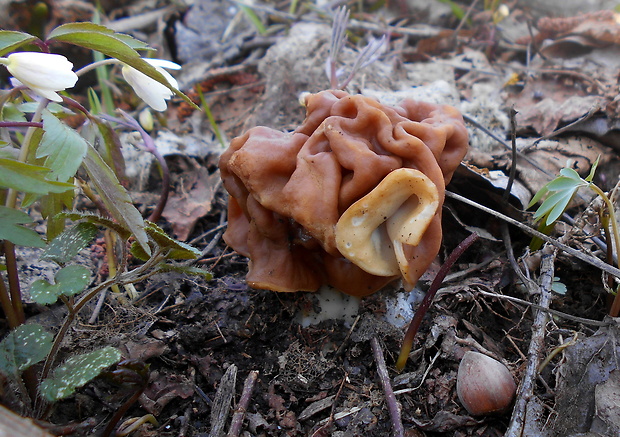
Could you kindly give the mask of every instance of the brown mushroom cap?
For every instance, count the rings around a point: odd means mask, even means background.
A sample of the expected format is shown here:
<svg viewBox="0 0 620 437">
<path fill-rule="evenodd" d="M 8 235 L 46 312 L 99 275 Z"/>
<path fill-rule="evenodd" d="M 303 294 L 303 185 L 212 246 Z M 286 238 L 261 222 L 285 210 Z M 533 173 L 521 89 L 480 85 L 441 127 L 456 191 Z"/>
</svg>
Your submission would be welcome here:
<svg viewBox="0 0 620 437">
<path fill-rule="evenodd" d="M 400 107 L 387 107 L 370 98 L 331 90 L 306 97 L 306 120 L 292 134 L 261 127 L 254 128 L 234 140 L 221 157 L 220 166 L 223 182 L 230 195 L 228 228 L 224 235 L 225 241 L 240 253 L 251 258 L 247 280 L 251 286 L 279 291 L 315 290 L 324 282 L 353 295 L 368 295 L 394 279 L 402 276 L 408 284 L 414 284 L 439 252 L 441 240 L 441 209 L 446 185 L 467 150 L 467 133 L 460 113 L 453 107 L 405 100 Z M 430 200 L 420 201 L 418 195 L 409 195 L 401 201 L 392 218 L 381 221 L 378 233 L 393 246 L 388 256 L 390 269 L 372 272 L 354 256 L 343 256 L 336 234 L 345 232 L 337 224 L 356 210 L 361 199 L 374 199 L 376 204 L 379 197 L 402 198 L 403 194 L 391 192 L 390 185 L 401 184 L 425 188 L 425 197 L 435 185 L 436 210 L 430 215 Z M 416 220 L 423 226 L 413 226 L 403 211 L 420 209 L 426 212 Z M 384 248 L 377 247 L 376 252 L 381 253 Z M 415 170 L 402 172 L 397 169 Z"/>
</svg>

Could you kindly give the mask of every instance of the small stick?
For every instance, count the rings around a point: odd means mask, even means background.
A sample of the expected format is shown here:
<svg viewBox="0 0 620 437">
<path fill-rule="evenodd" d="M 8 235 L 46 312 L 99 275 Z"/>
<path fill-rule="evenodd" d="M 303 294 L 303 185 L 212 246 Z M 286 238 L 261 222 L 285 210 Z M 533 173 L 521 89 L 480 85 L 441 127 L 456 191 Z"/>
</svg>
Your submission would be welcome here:
<svg viewBox="0 0 620 437">
<path fill-rule="evenodd" d="M 211 422 L 210 436 L 215 437 L 220 437 L 224 435 L 224 429 L 228 416 L 234 392 L 237 372 L 237 367 L 235 364 L 231 364 L 230 366 L 222 377 L 213 402 L 210 418 Z"/>
<path fill-rule="evenodd" d="M 227 437 L 238 437 L 240 434 L 244 418 L 255 387 L 259 372 L 257 371 L 251 371 L 245 379 L 242 393 L 238 404 L 233 414 L 230 428 Z"/>
<path fill-rule="evenodd" d="M 404 437 L 404 429 L 401 417 L 401 407 L 397 400 L 391 385 L 390 378 L 387 369 L 382 349 L 376 337 L 373 336 L 370 341 L 375 361 L 376 361 L 378 374 L 385 393 L 386 401 L 392 422 L 393 430 L 393 435 L 396 437 Z"/>
<path fill-rule="evenodd" d="M 518 391 L 517 398 L 508 429 L 505 434 L 506 437 L 519 437 L 523 435 L 523 428 L 526 421 L 527 408 L 531 398 L 532 398 L 542 353 L 544 347 L 545 327 L 549 318 L 547 312 L 542 310 L 537 310 L 532 328 L 532 335 L 528 352 L 528 358 L 525 371 Z M 543 255 L 541 264 L 540 287 L 540 296 L 539 305 L 544 308 L 548 308 L 551 301 L 551 287 L 553 282 L 554 270 L 554 264 L 558 249 L 554 249 L 551 254 L 547 254 Z"/>
<path fill-rule="evenodd" d="M 345 383 L 348 379 L 348 373 L 346 373 L 342 379 L 341 383 L 337 392 L 333 398 L 331 407 L 330 411 L 330 415 L 325 424 L 321 426 L 313 433 L 311 437 L 326 437 L 328 436 L 335 418 L 335 409 Z"/>
</svg>

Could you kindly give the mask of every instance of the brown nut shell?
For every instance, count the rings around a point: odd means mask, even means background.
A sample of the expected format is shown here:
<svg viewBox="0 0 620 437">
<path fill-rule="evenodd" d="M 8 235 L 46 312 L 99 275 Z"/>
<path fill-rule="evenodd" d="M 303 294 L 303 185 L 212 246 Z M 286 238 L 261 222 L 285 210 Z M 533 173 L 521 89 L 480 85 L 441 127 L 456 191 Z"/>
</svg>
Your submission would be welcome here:
<svg viewBox="0 0 620 437">
<path fill-rule="evenodd" d="M 512 404 L 516 391 L 516 385 L 510 371 L 500 362 L 486 355 L 468 350 L 463 357 L 459 366 L 457 378 L 457 392 L 459 400 L 471 415 L 478 416 L 504 412 Z"/>
</svg>

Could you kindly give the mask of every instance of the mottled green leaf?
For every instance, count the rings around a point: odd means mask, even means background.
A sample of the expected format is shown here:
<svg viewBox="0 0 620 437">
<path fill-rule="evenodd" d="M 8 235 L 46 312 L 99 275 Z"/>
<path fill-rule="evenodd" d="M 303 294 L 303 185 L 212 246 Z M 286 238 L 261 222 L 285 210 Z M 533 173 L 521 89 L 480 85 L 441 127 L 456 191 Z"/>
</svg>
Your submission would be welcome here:
<svg viewBox="0 0 620 437">
<path fill-rule="evenodd" d="M 36 153 L 36 158 L 45 158 L 44 166 L 50 169 L 52 173 L 47 176 L 48 179 L 64 182 L 75 175 L 82 162 L 87 150 L 87 143 L 83 137 L 79 135 L 76 131 L 60 121 L 50 112 L 45 110 L 42 115 L 44 126 L 44 133 Z"/>
<path fill-rule="evenodd" d="M 131 232 L 127 228 L 112 220 L 94 214 L 72 211 L 74 212 L 63 212 L 57 215 L 60 218 L 65 218 L 74 221 L 79 221 L 81 220 L 90 223 L 108 228 L 114 231 L 124 240 L 128 240 L 131 236 Z"/>
<path fill-rule="evenodd" d="M 132 256 L 141 261 L 145 262 L 149 260 L 150 258 L 150 254 L 147 254 L 144 250 L 141 245 L 134 241 L 131 245 L 130 248 L 130 252 Z"/>
<path fill-rule="evenodd" d="M 54 370 L 53 376 L 41 382 L 40 387 L 40 392 L 43 397 L 50 402 L 54 402 L 67 397 L 74 393 L 75 389 L 82 386 L 96 377 L 106 368 L 120 361 L 121 355 L 119 351 L 112 347 L 107 347 L 102 349 L 70 358 L 64 363 Z"/>
<path fill-rule="evenodd" d="M 59 213 L 66 209 L 71 209 L 75 195 L 75 190 L 71 190 L 64 193 L 51 193 L 41 197 L 39 203 L 42 217 L 47 220 L 47 239 L 50 241 L 57 237 L 65 228 L 65 218 L 57 216 Z"/>
<path fill-rule="evenodd" d="M 45 247 L 45 242 L 38 233 L 31 229 L 26 228 L 20 225 L 34 222 L 28 214 L 21 211 L 10 208 L 4 206 L 0 206 L 0 240 L 8 240 L 16 245 L 28 247 Z"/>
<path fill-rule="evenodd" d="M 42 279 L 36 280 L 32 283 L 30 290 L 30 294 L 33 300 L 38 303 L 44 305 L 49 305 L 55 303 L 60 295 L 71 296 L 75 295 L 83 291 L 88 285 L 90 281 L 90 272 L 86 267 L 78 265 L 71 265 L 63 268 L 58 271 L 55 276 L 55 283 L 51 284 L 47 281 Z"/>
<path fill-rule="evenodd" d="M 165 271 L 171 271 L 187 275 L 195 276 L 199 276 L 209 281 L 213 278 L 212 273 L 208 270 L 197 267 L 172 264 L 167 263 L 163 263 L 158 266 L 158 270 Z"/>
<path fill-rule="evenodd" d="M 145 229 L 147 233 L 155 242 L 160 248 L 170 250 L 166 257 L 169 259 L 197 259 L 201 254 L 199 250 L 185 243 L 176 240 L 167 235 L 163 229 L 154 223 L 147 221 Z"/>
<path fill-rule="evenodd" d="M 0 158 L 0 187 L 11 188 L 21 192 L 40 194 L 46 194 L 51 192 L 58 193 L 67 191 L 74 188 L 73 184 L 46 180 L 46 176 L 50 173 L 50 169 L 45 167 L 22 163 L 11 159 L 6 159 Z"/>
<path fill-rule="evenodd" d="M 36 37 L 27 33 L 15 31 L 1 30 L 0 33 L 0 56 L 3 56 L 8 53 L 14 51 L 21 46 L 32 41 L 36 39 Z"/>
<path fill-rule="evenodd" d="M 97 191 L 109 212 L 121 225 L 131 230 L 136 239 L 141 245 L 146 253 L 150 255 L 150 248 L 148 245 L 148 238 L 144 228 L 145 227 L 144 220 L 142 216 L 132 203 L 131 199 L 125 188 L 119 183 L 117 177 L 93 147 L 89 145 L 87 155 L 83 162 L 84 167 Z"/>
<path fill-rule="evenodd" d="M 52 345 L 53 337 L 50 333 L 46 332 L 42 326 L 37 324 L 26 324 L 18 327 L 9 333 L 0 343 L 0 372 L 8 377 L 15 379 L 19 376 L 19 373 L 31 366 L 45 359 L 50 350 Z"/>
<path fill-rule="evenodd" d="M 71 260 L 83 249 L 90 243 L 97 233 L 98 229 L 94 224 L 86 222 L 82 222 L 66 229 L 49 243 L 40 258 L 41 260 L 52 261 L 62 265 L 67 263 Z"/>
</svg>

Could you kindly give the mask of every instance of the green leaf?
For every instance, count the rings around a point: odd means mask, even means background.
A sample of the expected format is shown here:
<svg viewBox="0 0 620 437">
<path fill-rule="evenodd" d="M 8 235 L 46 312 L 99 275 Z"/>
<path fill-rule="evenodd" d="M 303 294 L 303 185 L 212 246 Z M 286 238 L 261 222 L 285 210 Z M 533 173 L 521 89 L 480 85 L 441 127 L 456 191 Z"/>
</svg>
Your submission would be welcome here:
<svg viewBox="0 0 620 437">
<path fill-rule="evenodd" d="M 55 40 L 76 44 L 71 40 L 74 38 L 79 41 L 84 37 L 89 37 L 94 40 L 92 44 L 102 43 L 108 41 L 105 39 L 98 41 L 97 38 L 102 36 L 106 37 L 110 36 L 120 41 L 127 46 L 135 50 L 154 50 L 145 43 L 126 34 L 118 33 L 108 27 L 90 22 L 76 22 L 64 24 L 56 28 L 48 35 L 47 40 Z"/>
<path fill-rule="evenodd" d="M 36 39 L 36 37 L 27 33 L 15 31 L 1 30 L 0 33 L 0 56 L 4 56 L 5 54 L 13 51 L 19 47 Z"/>
<path fill-rule="evenodd" d="M 565 190 L 576 189 L 582 184 L 582 180 L 576 181 L 575 179 L 566 177 L 559 177 L 551 181 L 546 186 L 549 191 L 558 191 Z"/>
<path fill-rule="evenodd" d="M 112 168 L 114 172 L 121 181 L 126 180 L 125 169 L 125 163 L 121 148 L 122 150 L 122 145 L 116 132 L 109 123 L 97 117 L 93 119 L 93 126 L 96 126 L 91 135 L 99 141 L 98 151 L 106 163 Z"/>
<path fill-rule="evenodd" d="M 53 102 L 49 102 L 45 109 L 54 114 L 65 114 L 63 115 L 71 114 L 75 114 L 66 108 L 61 105 L 57 103 Z M 32 114 L 36 112 L 39 106 L 39 102 L 26 102 L 18 105 L 17 104 L 17 108 L 21 111 L 25 113 L 30 113 Z"/>
<path fill-rule="evenodd" d="M 52 377 L 41 382 L 40 387 L 40 391 L 43 397 L 50 402 L 54 402 L 67 397 L 74 393 L 75 389 L 82 386 L 96 377 L 106 368 L 120 361 L 121 355 L 119 351 L 112 347 L 107 347 L 102 349 L 70 358 L 64 363 L 55 369 Z"/>
<path fill-rule="evenodd" d="M 167 257 L 169 259 L 196 259 L 201 256 L 201 251 L 185 243 L 176 240 L 172 238 L 163 231 L 164 230 L 154 223 L 147 221 L 145 230 L 160 248 L 169 250 Z"/>
<path fill-rule="evenodd" d="M 141 245 L 134 241 L 131 245 L 130 248 L 130 252 L 132 256 L 141 261 L 145 262 L 149 260 L 150 258 L 150 254 L 147 254 L 144 250 Z"/>
<path fill-rule="evenodd" d="M 122 225 L 131 231 L 146 253 L 150 255 L 150 248 L 148 245 L 148 238 L 144 228 L 145 227 L 144 220 L 140 213 L 132 203 L 130 196 L 122 185 L 118 181 L 117 177 L 93 147 L 89 145 L 87 154 L 83 164 L 93 184 L 96 188 L 102 200 L 112 216 Z"/>
<path fill-rule="evenodd" d="M 38 233 L 31 229 L 26 228 L 19 225 L 33 222 L 32 218 L 27 214 L 21 211 L 10 208 L 4 206 L 0 206 L 0 240 L 7 240 L 16 245 L 28 247 L 45 247 L 45 242 Z"/>
<path fill-rule="evenodd" d="M 50 241 L 57 237 L 65 228 L 65 218 L 56 216 L 65 209 L 70 209 L 73 203 L 76 191 L 72 190 L 64 193 L 51 193 L 41 197 L 40 200 L 40 209 L 42 217 L 47 220 L 47 239 Z"/>
<path fill-rule="evenodd" d="M 98 231 L 97 227 L 91 223 L 81 222 L 65 230 L 50 242 L 39 259 L 43 260 L 55 262 L 60 265 L 66 264 L 73 258 L 92 241 Z"/>
<path fill-rule="evenodd" d="M 51 112 L 45 110 L 42 115 L 45 131 L 36 153 L 36 158 L 41 158 L 46 157 L 44 165 L 53 172 L 46 177 L 49 179 L 64 182 L 75 175 L 83 160 L 86 154 L 87 148 L 87 142 L 77 132 L 58 120 Z"/>
<path fill-rule="evenodd" d="M 552 283 L 551 290 L 557 293 L 558 294 L 565 295 L 567 291 L 567 286 L 561 282 L 559 277 L 554 277 Z"/>
<path fill-rule="evenodd" d="M 186 95 L 171 85 L 165 77 L 153 66 L 143 59 L 135 49 L 148 48 L 145 44 L 126 35 L 117 33 L 105 27 L 92 23 L 70 23 L 59 26 L 50 33 L 48 40 L 64 42 L 95 50 L 120 61 L 136 69 L 167 87 L 193 107 L 199 109 Z"/>
<path fill-rule="evenodd" d="M 26 324 L 18 327 L 9 333 L 0 343 L 0 372 L 8 377 L 15 379 L 19 377 L 19 373 L 44 359 L 51 349 L 52 345 L 53 337 L 50 333 L 46 332 L 42 326 L 37 324 Z"/>
<path fill-rule="evenodd" d="M 596 170 L 598 166 L 600 158 L 600 155 L 599 155 L 596 160 L 591 167 L 591 169 L 588 175 L 585 179 L 585 181 L 589 182 L 593 182 L 592 181 L 595 175 Z"/>
<path fill-rule="evenodd" d="M 21 192 L 37 194 L 58 193 L 73 189 L 75 185 L 62 182 L 58 182 L 46 180 L 46 177 L 51 170 L 45 167 L 22 163 L 14 160 L 0 158 L 0 187 L 11 188 Z"/>
<path fill-rule="evenodd" d="M 27 120 L 25 116 L 24 112 L 21 108 L 21 105 L 16 105 L 11 102 L 6 102 L 2 107 L 2 120 L 7 121 L 26 122 Z"/>
<path fill-rule="evenodd" d="M 533 217 L 536 220 L 546 216 L 553 208 L 557 202 L 562 196 L 564 192 L 555 192 L 547 197 L 535 213 Z"/>
<path fill-rule="evenodd" d="M 559 173 L 563 176 L 572 179 L 576 181 L 582 182 L 583 180 L 579 174 L 573 169 L 571 168 L 566 167 L 561 169 Z"/>
<path fill-rule="evenodd" d="M 260 18 L 258 16 L 250 7 L 237 3 L 237 5 L 242 11 L 246 16 L 246 17 L 254 26 L 261 36 L 266 34 L 266 29 Z"/>
<path fill-rule="evenodd" d="M 187 275 L 198 276 L 202 277 L 208 281 L 212 279 L 213 275 L 210 271 L 196 267 L 192 266 L 177 265 L 173 264 L 163 263 L 158 266 L 158 270 L 163 271 L 171 271 Z"/>
<path fill-rule="evenodd" d="M 75 221 L 83 220 L 83 221 L 108 228 L 116 232 L 120 238 L 126 241 L 131 237 L 131 232 L 127 228 L 112 220 L 94 214 L 78 212 L 63 212 L 58 214 L 58 218 L 63 218 Z"/>
<path fill-rule="evenodd" d="M 531 200 L 527 207 L 528 209 L 535 205 L 537 203 L 544 197 L 548 194 L 549 191 L 545 185 L 537 192 Z"/>
<path fill-rule="evenodd" d="M 33 300 L 38 303 L 44 305 L 49 305 L 55 303 L 60 295 L 71 296 L 75 295 L 83 291 L 88 285 L 90 281 L 90 272 L 86 267 L 78 265 L 71 265 L 63 268 L 58 271 L 55 276 L 55 284 L 51 284 L 44 279 L 35 280 L 32 284 L 30 290 L 30 294 Z"/>
<path fill-rule="evenodd" d="M 574 194 L 574 191 L 564 191 L 560 193 L 564 194 L 558 200 L 555 206 L 551 210 L 548 215 L 546 220 L 546 224 L 549 225 L 555 222 L 563 213 L 567 208 Z"/>
<path fill-rule="evenodd" d="M 466 13 L 463 9 L 454 2 L 451 0 L 437 0 L 440 2 L 449 5 L 452 13 L 458 20 L 462 20 L 465 17 Z"/>
</svg>

